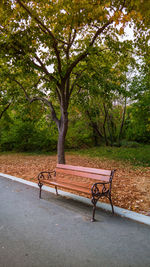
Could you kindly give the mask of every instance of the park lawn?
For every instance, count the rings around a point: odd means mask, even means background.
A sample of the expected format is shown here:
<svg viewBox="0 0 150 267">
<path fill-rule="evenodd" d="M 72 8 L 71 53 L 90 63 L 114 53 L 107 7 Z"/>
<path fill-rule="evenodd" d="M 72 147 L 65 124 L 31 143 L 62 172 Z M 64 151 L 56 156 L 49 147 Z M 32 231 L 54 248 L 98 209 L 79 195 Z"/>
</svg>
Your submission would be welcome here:
<svg viewBox="0 0 150 267">
<path fill-rule="evenodd" d="M 128 160 L 127 160 L 124 152 L 121 154 L 125 156 L 123 160 L 119 155 L 117 160 L 117 148 L 114 149 L 114 153 L 109 152 L 112 148 L 102 148 L 94 148 L 86 149 L 78 151 L 72 151 L 66 152 L 66 162 L 67 164 L 106 169 L 117 169 L 113 182 L 112 195 L 114 205 L 134 211 L 145 214 L 150 216 L 150 167 L 146 167 L 147 163 L 142 166 L 142 162 L 143 158 L 140 156 L 140 162 L 134 151 L 136 160 L 133 160 L 133 164 L 131 164 L 132 160 Z M 37 181 L 36 177 L 39 172 L 45 170 L 45 171 L 52 170 L 55 168 L 57 160 L 56 154 L 40 154 L 18 153 L 0 153 L 0 172 L 12 175 L 31 181 Z M 138 155 L 145 155 L 142 153 Z M 145 154 L 148 152 L 146 150 Z M 133 155 L 133 148 L 132 153 Z"/>
<path fill-rule="evenodd" d="M 105 159 L 117 160 L 131 164 L 134 166 L 146 166 L 150 167 L 150 145 L 140 145 L 133 147 L 110 147 L 102 146 L 89 148 L 77 150 L 72 151 L 71 153 L 79 155 L 81 155 L 93 157 L 97 157 Z"/>
</svg>

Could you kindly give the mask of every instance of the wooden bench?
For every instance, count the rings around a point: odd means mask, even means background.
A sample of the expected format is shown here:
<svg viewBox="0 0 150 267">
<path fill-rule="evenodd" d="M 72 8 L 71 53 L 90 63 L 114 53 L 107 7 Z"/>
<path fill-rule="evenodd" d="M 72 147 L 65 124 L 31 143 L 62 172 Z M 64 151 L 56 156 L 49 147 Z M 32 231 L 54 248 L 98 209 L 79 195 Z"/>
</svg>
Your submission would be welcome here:
<svg viewBox="0 0 150 267">
<path fill-rule="evenodd" d="M 56 195 L 58 195 L 58 188 L 61 188 L 63 190 L 68 190 L 74 193 L 82 194 L 86 197 L 91 197 L 91 199 L 93 206 L 93 212 L 91 221 L 95 221 L 95 213 L 97 201 L 102 197 L 107 197 L 109 200 L 112 208 L 112 212 L 114 215 L 114 210 L 111 198 L 111 193 L 112 181 L 114 174 L 115 170 L 107 170 L 92 168 L 62 164 L 57 164 L 57 165 L 54 171 L 50 171 L 46 172 L 44 171 L 39 173 L 38 178 L 38 185 L 40 189 L 39 196 L 41 199 L 41 191 L 42 187 L 44 184 L 49 185 L 55 187 L 56 191 Z"/>
</svg>

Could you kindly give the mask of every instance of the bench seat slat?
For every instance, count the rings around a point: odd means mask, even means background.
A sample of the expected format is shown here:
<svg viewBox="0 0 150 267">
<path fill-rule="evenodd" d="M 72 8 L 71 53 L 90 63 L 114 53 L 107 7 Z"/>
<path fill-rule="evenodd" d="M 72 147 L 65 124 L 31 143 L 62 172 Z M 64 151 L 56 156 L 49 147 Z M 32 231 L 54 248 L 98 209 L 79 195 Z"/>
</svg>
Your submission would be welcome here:
<svg viewBox="0 0 150 267">
<path fill-rule="evenodd" d="M 43 180 L 43 183 L 51 185 L 60 187 L 68 189 L 73 190 L 84 193 L 89 194 L 91 194 L 91 192 L 90 188 L 86 188 L 82 186 L 79 186 L 79 184 L 75 185 L 77 184 L 66 183 L 57 181 Z"/>
<path fill-rule="evenodd" d="M 77 176 L 84 177 L 96 180 L 102 181 L 109 182 L 110 176 L 98 175 L 100 174 L 87 173 L 79 171 L 70 170 L 66 169 L 62 169 L 56 168 L 56 173 L 64 173 L 69 175 L 73 175 Z"/>
<path fill-rule="evenodd" d="M 101 169 L 91 168 L 79 166 L 75 166 L 63 164 L 57 164 L 56 169 L 57 170 L 58 168 L 63 169 L 65 169 L 77 171 L 89 173 L 98 174 L 109 176 L 111 175 L 111 171 L 109 170 L 105 170 Z"/>
<path fill-rule="evenodd" d="M 77 166 L 68 165 L 62 164 L 57 164 L 56 169 L 53 171 L 48 172 L 46 171 L 40 172 L 38 176 L 38 185 L 40 189 L 39 194 L 39 198 L 41 198 L 41 190 L 43 185 L 46 184 L 55 187 L 56 193 L 57 196 L 58 194 L 58 188 L 65 191 L 70 191 L 74 194 L 83 194 L 83 196 L 89 198 L 90 196 L 93 206 L 92 221 L 95 221 L 95 214 L 96 204 L 98 200 L 102 197 L 110 198 L 109 199 L 111 206 L 113 215 L 114 214 L 114 210 L 111 198 L 111 191 L 112 179 L 116 170 L 107 170 Z M 75 177 L 72 176 L 76 176 L 75 180 Z"/>
</svg>

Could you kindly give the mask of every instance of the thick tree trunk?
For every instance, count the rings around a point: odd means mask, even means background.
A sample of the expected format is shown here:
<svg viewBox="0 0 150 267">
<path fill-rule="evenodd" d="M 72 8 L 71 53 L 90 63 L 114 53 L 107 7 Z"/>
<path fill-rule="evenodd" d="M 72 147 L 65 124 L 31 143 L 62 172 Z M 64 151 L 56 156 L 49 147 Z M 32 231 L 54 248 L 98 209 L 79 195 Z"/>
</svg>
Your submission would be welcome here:
<svg viewBox="0 0 150 267">
<path fill-rule="evenodd" d="M 64 150 L 65 146 L 64 148 L 65 140 L 65 136 L 63 132 L 59 132 L 59 134 L 57 146 L 58 163 L 61 164 L 65 164 L 65 152 Z"/>
<path fill-rule="evenodd" d="M 59 134 L 57 146 L 58 163 L 61 164 L 65 164 L 65 140 L 68 128 L 68 113 L 63 111 L 62 112 L 62 117 L 61 115 L 60 125 L 58 131 L 59 129 Z"/>
</svg>

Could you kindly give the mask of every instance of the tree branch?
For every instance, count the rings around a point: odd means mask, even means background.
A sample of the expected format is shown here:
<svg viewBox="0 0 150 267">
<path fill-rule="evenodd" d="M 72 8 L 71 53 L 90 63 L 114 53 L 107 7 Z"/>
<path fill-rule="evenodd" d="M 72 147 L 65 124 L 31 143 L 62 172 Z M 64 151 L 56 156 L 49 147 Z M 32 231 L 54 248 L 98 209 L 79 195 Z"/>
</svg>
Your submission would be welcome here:
<svg viewBox="0 0 150 267">
<path fill-rule="evenodd" d="M 98 29 L 93 37 L 93 38 L 89 45 L 83 53 L 79 55 L 80 56 L 76 58 L 76 60 L 72 63 L 68 69 L 67 74 L 66 72 L 65 79 L 69 76 L 75 66 L 81 61 L 89 54 L 88 49 L 93 46 L 95 42 L 98 37 L 109 25 L 113 23 L 113 18 L 111 18 L 100 28 L 98 28 Z M 125 6 L 125 4 L 126 0 L 124 0 L 122 5 L 120 9 L 118 10 L 121 11 L 122 11 Z M 72 38 L 72 42 L 71 46 L 72 45 L 76 35 L 76 31 L 74 34 L 75 34 L 73 40 Z"/>
<path fill-rule="evenodd" d="M 40 29 L 43 30 L 44 34 L 45 33 L 47 32 L 51 37 L 53 41 L 53 49 L 54 49 L 58 64 L 58 71 L 61 77 L 61 66 L 60 53 L 58 49 L 58 44 L 57 40 L 54 35 L 47 27 L 44 23 L 40 21 L 40 19 L 36 16 L 34 16 L 30 10 L 21 2 L 23 1 L 17 0 L 16 0 L 19 5 L 27 12 L 30 16 L 31 17 L 38 23 L 39 26 L 40 24 Z"/>
<path fill-rule="evenodd" d="M 25 89 L 20 82 L 18 82 L 15 78 L 14 80 L 21 88 L 24 92 L 26 98 L 30 103 L 30 98 L 27 93 Z"/>
<path fill-rule="evenodd" d="M 30 58 L 30 60 L 32 63 L 33 64 L 37 67 L 43 70 L 46 75 L 47 75 L 49 79 L 47 79 L 43 77 L 43 79 L 47 80 L 48 81 L 52 81 L 52 80 L 58 85 L 56 86 L 60 86 L 59 82 L 58 82 L 54 76 L 49 72 L 41 60 L 37 55 L 35 55 L 35 59 L 41 64 L 39 66 L 37 63 L 36 64 L 34 60 Z"/>
<path fill-rule="evenodd" d="M 56 124 L 59 129 L 60 125 L 60 121 L 57 117 L 55 110 L 51 101 L 49 101 L 46 99 L 42 97 L 34 97 L 30 100 L 30 104 L 31 103 L 35 101 L 42 101 L 43 102 L 50 108 L 51 112 L 52 119 Z"/>
<path fill-rule="evenodd" d="M 45 73 L 49 76 L 51 74 L 49 72 L 41 60 L 36 54 L 35 56 L 34 56 L 36 60 L 40 63 L 40 65 Z M 38 66 L 34 61 L 32 62 Z"/>
<path fill-rule="evenodd" d="M 93 45 L 97 38 L 105 29 L 106 28 L 114 21 L 112 19 L 110 20 L 106 23 L 100 28 L 97 30 L 89 46 L 89 47 L 93 46 Z"/>
<path fill-rule="evenodd" d="M 72 28 L 71 31 L 69 34 L 69 38 L 67 46 L 66 51 L 67 60 L 69 60 L 69 52 L 72 45 L 75 39 L 77 31 L 76 30 L 75 28 L 74 32 L 72 37 Z"/>
<path fill-rule="evenodd" d="M 76 84 L 78 80 L 81 76 L 82 74 L 86 69 L 85 67 L 81 72 L 76 75 L 76 79 L 74 81 L 72 85 L 69 93 L 69 97 L 70 97 L 73 91 L 74 87 Z"/>
<path fill-rule="evenodd" d="M 89 110 L 85 110 L 85 112 L 87 115 L 90 121 L 91 126 L 97 133 L 102 139 L 103 137 L 103 136 L 99 129 L 98 128 L 97 123 L 93 122 L 92 118 L 90 114 Z"/>
<path fill-rule="evenodd" d="M 84 52 L 77 57 L 72 63 L 68 69 L 68 70 L 64 78 L 65 79 L 67 79 L 68 75 L 70 75 L 70 74 L 75 66 L 81 61 L 89 54 L 88 49 L 94 45 L 94 43 L 99 35 L 114 21 L 112 19 L 110 20 L 106 23 L 102 26 L 104 27 L 99 28 L 96 32 L 92 40 L 89 45 Z"/>
<path fill-rule="evenodd" d="M 48 34 L 52 37 L 53 41 L 57 41 L 56 40 L 54 36 L 50 30 L 48 29 L 44 23 L 40 21 L 38 17 L 32 14 L 30 10 L 21 2 L 23 1 L 17 0 L 16 1 L 30 16 L 30 17 L 34 18 L 35 21 L 42 27 L 43 27 L 44 30 L 48 33 L 50 33 Z"/>
<path fill-rule="evenodd" d="M 0 114 L 0 119 L 1 119 L 3 115 L 10 106 L 12 103 L 8 103 L 8 104 Z"/>
<path fill-rule="evenodd" d="M 37 88 L 37 87 L 39 83 L 42 79 L 41 76 L 36 83 L 35 83 L 33 87 Z"/>
<path fill-rule="evenodd" d="M 59 119 L 58 119 L 55 111 L 51 101 L 49 101 L 46 99 L 42 97 L 37 97 L 39 96 L 31 98 L 30 98 L 23 85 L 15 79 L 14 80 L 21 88 L 24 92 L 26 98 L 29 103 L 31 103 L 35 101 L 39 101 L 38 100 L 43 102 L 50 108 L 51 112 L 52 120 L 55 121 L 55 122 L 58 128 L 60 126 L 60 122 Z"/>
<path fill-rule="evenodd" d="M 59 88 L 59 83 L 57 81 L 57 85 L 56 90 L 58 97 L 60 103 L 61 101 L 61 96 Z M 43 81 L 44 80 L 48 82 L 50 82 L 50 80 L 45 77 L 43 77 Z M 55 79 L 55 78 L 54 77 L 54 79 Z"/>
</svg>

